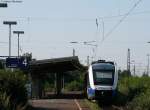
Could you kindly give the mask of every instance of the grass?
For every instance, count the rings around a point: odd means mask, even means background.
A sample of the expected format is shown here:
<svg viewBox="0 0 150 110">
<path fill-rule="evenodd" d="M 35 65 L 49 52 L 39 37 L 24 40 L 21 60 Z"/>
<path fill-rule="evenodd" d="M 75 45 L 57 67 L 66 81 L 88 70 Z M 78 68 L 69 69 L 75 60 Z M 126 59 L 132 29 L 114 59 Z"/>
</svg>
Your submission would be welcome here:
<svg viewBox="0 0 150 110">
<path fill-rule="evenodd" d="M 88 105 L 91 110 L 102 110 L 100 106 L 99 106 L 97 101 L 95 101 L 93 102 L 86 99 L 85 98 L 85 103 Z"/>
</svg>

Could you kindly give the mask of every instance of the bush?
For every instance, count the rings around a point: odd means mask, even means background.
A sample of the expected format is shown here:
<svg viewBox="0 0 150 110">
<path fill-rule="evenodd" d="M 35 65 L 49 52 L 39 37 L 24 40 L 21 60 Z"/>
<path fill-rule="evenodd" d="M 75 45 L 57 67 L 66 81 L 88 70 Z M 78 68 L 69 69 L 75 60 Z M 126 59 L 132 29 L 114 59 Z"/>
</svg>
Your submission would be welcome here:
<svg viewBox="0 0 150 110">
<path fill-rule="evenodd" d="M 10 110 L 11 108 L 10 99 L 9 95 L 8 97 L 6 93 L 0 93 L 0 106 L 1 110 Z"/>
<path fill-rule="evenodd" d="M 150 83 L 150 78 L 148 77 L 126 77 L 122 79 L 121 79 L 118 84 L 118 88 L 119 92 L 117 97 L 114 103 L 117 105 L 126 106 L 124 107 L 128 110 L 150 110 L 150 85 L 149 87 Z"/>
<path fill-rule="evenodd" d="M 68 91 L 79 91 L 83 90 L 83 88 L 82 83 L 75 80 L 76 81 L 73 81 L 66 85 L 65 89 Z"/>
<path fill-rule="evenodd" d="M 139 110 L 150 110 L 150 90 L 146 91 L 148 92 L 142 93 L 138 96 L 137 96 L 129 103 L 127 107 L 128 107 L 129 110 L 134 110 L 132 109 Z"/>
<path fill-rule="evenodd" d="M 22 72 L 18 71 L 13 72 L 9 71 L 0 70 L 0 92 L 1 96 L 0 100 L 1 106 L 3 106 L 3 102 L 6 101 L 11 107 L 12 108 L 17 108 L 18 104 L 19 106 L 21 105 L 25 105 L 27 102 L 27 92 L 25 87 L 26 81 L 26 77 Z M 8 100 L 7 101 L 2 98 L 3 97 L 4 97 Z"/>
<path fill-rule="evenodd" d="M 76 70 L 78 71 L 69 72 L 65 74 L 65 90 L 68 91 L 81 91 L 85 89 L 83 89 L 84 83 L 84 74 L 80 71 Z"/>
</svg>

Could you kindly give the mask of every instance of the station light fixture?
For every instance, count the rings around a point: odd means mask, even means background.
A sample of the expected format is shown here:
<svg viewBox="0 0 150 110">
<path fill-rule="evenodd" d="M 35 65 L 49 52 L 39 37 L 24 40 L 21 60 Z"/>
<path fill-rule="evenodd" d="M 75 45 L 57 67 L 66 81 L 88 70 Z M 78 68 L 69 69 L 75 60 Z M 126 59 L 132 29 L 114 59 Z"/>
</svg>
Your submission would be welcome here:
<svg viewBox="0 0 150 110">
<path fill-rule="evenodd" d="M 0 3 L 0 7 L 5 8 L 7 7 L 7 3 Z"/>
</svg>

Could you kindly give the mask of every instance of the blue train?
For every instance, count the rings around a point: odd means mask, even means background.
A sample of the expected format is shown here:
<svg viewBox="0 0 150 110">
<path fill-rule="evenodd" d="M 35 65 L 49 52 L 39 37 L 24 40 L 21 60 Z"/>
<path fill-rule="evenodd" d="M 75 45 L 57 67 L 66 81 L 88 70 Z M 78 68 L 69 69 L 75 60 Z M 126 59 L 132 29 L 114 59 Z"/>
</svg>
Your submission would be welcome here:
<svg viewBox="0 0 150 110">
<path fill-rule="evenodd" d="M 88 68 L 87 74 L 86 74 L 85 78 L 85 82 L 86 86 L 85 89 L 86 89 L 85 91 L 88 99 L 106 99 L 110 98 L 109 99 L 113 98 L 116 94 L 117 88 L 118 77 L 118 73 L 116 68 L 116 64 L 113 62 L 107 62 L 104 60 L 98 60 L 100 61 L 93 62 Z"/>
</svg>

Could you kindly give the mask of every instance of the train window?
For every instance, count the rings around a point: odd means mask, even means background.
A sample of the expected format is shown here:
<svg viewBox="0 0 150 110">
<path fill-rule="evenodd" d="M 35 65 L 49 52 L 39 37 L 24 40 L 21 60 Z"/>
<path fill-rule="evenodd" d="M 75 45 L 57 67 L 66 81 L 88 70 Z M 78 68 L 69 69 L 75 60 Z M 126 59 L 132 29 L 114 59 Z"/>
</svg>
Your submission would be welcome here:
<svg viewBox="0 0 150 110">
<path fill-rule="evenodd" d="M 113 65 L 109 63 L 96 63 L 98 64 L 93 64 L 92 67 L 92 69 L 99 70 L 114 70 L 115 69 L 114 65 Z"/>
<path fill-rule="evenodd" d="M 112 78 L 112 72 L 102 72 L 96 71 L 95 74 L 97 78 Z"/>
<path fill-rule="evenodd" d="M 93 74 L 94 82 L 95 85 L 112 85 L 113 83 L 114 76 L 114 72 L 112 71 L 105 71 L 97 70 L 93 70 Z"/>
</svg>

